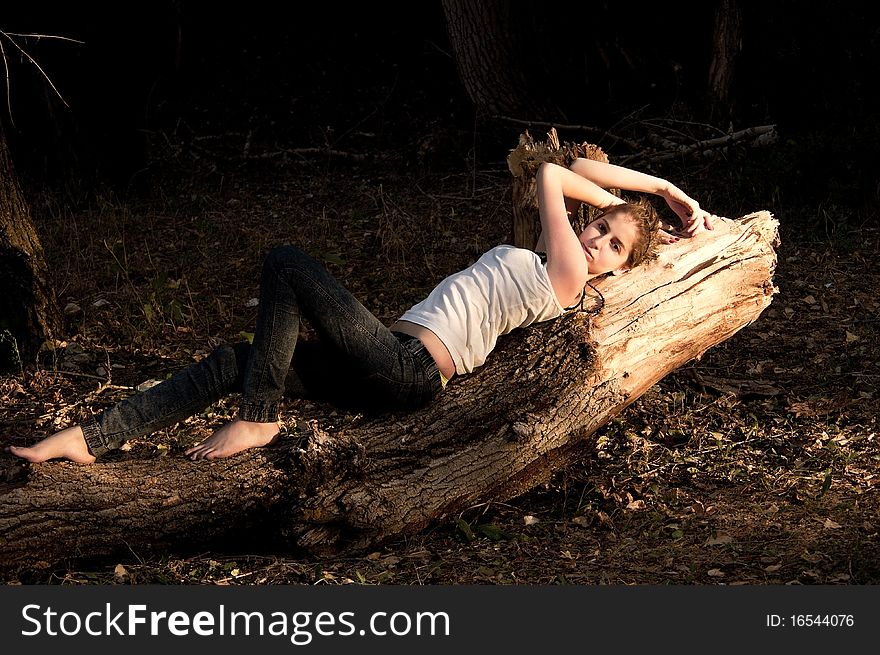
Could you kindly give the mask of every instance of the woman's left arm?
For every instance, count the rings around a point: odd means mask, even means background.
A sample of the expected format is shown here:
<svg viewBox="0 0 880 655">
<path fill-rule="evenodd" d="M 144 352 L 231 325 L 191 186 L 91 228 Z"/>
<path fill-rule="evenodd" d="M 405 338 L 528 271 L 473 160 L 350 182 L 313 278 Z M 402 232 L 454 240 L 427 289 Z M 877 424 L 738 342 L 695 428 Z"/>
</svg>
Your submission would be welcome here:
<svg viewBox="0 0 880 655">
<path fill-rule="evenodd" d="M 624 202 L 595 183 L 567 168 L 553 163 L 545 162 L 540 165 L 536 174 L 536 194 L 541 226 L 539 246 L 543 246 L 547 256 L 547 272 L 554 291 L 562 306 L 568 306 L 579 298 L 589 273 L 582 245 L 570 222 L 567 203 L 569 198 L 597 207 L 603 208 Z"/>
<path fill-rule="evenodd" d="M 699 207 L 699 203 L 673 184 L 664 179 L 620 166 L 578 157 L 569 167 L 572 171 L 604 188 L 617 188 L 630 191 L 653 194 L 662 197 L 673 211 L 683 220 L 684 226 L 682 232 L 692 236 L 702 229 L 713 229 L 711 222 L 713 215 Z"/>
</svg>

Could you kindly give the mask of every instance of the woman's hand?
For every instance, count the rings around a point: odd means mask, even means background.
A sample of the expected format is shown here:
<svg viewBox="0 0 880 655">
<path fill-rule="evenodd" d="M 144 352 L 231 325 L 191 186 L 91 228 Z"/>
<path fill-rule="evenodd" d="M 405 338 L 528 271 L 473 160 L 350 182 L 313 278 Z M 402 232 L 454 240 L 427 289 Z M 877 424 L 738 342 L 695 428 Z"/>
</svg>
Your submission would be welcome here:
<svg viewBox="0 0 880 655">
<path fill-rule="evenodd" d="M 677 242 L 681 237 L 679 231 L 676 227 L 665 221 L 661 221 L 658 231 L 659 241 L 663 244 L 669 244 Z"/>
<path fill-rule="evenodd" d="M 661 225 L 661 238 L 664 242 L 669 243 L 668 239 L 674 240 L 675 236 L 684 236 L 691 237 L 703 229 L 713 230 L 712 221 L 716 216 L 699 207 L 699 203 L 673 184 L 669 183 L 659 195 L 664 198 L 671 209 L 681 218 L 683 226 L 680 230 L 676 230 L 667 224 Z"/>
</svg>

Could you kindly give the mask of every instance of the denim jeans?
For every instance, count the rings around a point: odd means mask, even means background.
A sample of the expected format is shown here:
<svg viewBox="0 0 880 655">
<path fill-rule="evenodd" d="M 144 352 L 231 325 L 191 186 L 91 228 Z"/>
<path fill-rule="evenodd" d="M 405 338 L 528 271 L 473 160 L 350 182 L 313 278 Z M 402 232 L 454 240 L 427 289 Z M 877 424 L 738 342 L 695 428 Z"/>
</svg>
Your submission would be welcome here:
<svg viewBox="0 0 880 655">
<path fill-rule="evenodd" d="M 95 457 L 122 445 L 125 441 L 174 424 L 201 411 L 230 393 L 241 393 L 239 417 L 247 421 L 270 422 L 278 420 L 281 397 L 310 398 L 364 411 L 386 411 L 418 408 L 432 401 L 443 387 L 435 361 L 417 338 L 390 331 L 316 261 L 304 252 L 290 245 L 274 248 L 264 259 L 260 284 L 260 302 L 253 342 L 220 346 L 204 359 L 160 383 L 119 403 L 81 424 L 88 446 Z M 318 336 L 318 340 L 300 340 L 300 320 L 306 319 Z"/>
</svg>

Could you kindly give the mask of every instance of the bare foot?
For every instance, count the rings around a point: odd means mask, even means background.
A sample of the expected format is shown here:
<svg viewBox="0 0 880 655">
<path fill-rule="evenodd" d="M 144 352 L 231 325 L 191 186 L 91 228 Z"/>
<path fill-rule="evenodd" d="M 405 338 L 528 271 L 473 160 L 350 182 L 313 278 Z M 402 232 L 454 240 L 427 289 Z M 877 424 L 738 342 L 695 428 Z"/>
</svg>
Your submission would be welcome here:
<svg viewBox="0 0 880 655">
<path fill-rule="evenodd" d="M 279 422 L 262 423 L 236 419 L 217 430 L 213 435 L 202 442 L 186 450 L 184 454 L 193 460 L 206 459 L 214 459 L 227 457 L 247 449 L 266 446 L 273 442 L 278 435 L 281 428 Z"/>
<path fill-rule="evenodd" d="M 50 459 L 61 458 L 82 464 L 92 464 L 96 458 L 90 453 L 81 428 L 77 425 L 58 432 L 29 447 L 8 446 L 6 450 L 14 455 L 33 463 L 43 462 Z"/>
</svg>

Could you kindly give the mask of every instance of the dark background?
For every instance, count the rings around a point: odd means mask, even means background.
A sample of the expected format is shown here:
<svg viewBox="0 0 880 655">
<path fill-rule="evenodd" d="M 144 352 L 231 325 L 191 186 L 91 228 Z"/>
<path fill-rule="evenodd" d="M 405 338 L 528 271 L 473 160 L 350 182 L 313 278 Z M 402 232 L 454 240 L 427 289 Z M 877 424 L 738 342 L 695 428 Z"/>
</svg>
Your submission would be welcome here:
<svg viewBox="0 0 880 655">
<path fill-rule="evenodd" d="M 477 147 L 483 160 L 502 160 L 520 126 L 503 125 L 476 112 L 458 79 L 440 2 L 391 5 L 316 3 L 289 5 L 259 0 L 240 7 L 193 2 L 119 3 L 23 2 L 4 10 L 2 30 L 67 36 L 85 43 L 27 39 L 27 45 L 70 106 L 64 107 L 35 70 L 7 44 L 12 114 L 3 111 L 3 124 L 22 177 L 30 184 L 75 184 L 80 190 L 107 183 L 119 191 L 149 190 L 150 145 L 163 133 L 179 140 L 247 131 L 256 142 L 285 146 L 359 149 L 358 133 L 371 133 L 369 148 L 410 157 L 428 135 L 444 136 L 431 142 L 442 162 L 463 165 Z M 878 61 L 878 25 L 867 2 L 799 3 L 787 0 L 743 4 L 743 45 L 736 72 L 731 103 L 722 111 L 711 109 L 705 93 L 711 52 L 714 3 L 692 2 L 635 6 L 609 2 L 556 2 L 512 2 L 512 40 L 524 44 L 522 64 L 534 88 L 549 95 L 562 110 L 567 123 L 609 128 L 637 110 L 711 124 L 722 130 L 775 123 L 793 170 L 784 179 L 786 191 L 823 200 L 829 192 L 850 195 L 850 200 L 877 201 L 877 104 L 872 75 Z M 544 116 L 520 116 L 527 120 L 549 120 Z M 565 65 L 548 66 L 548 57 Z"/>
</svg>

